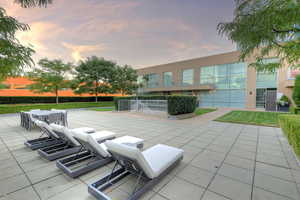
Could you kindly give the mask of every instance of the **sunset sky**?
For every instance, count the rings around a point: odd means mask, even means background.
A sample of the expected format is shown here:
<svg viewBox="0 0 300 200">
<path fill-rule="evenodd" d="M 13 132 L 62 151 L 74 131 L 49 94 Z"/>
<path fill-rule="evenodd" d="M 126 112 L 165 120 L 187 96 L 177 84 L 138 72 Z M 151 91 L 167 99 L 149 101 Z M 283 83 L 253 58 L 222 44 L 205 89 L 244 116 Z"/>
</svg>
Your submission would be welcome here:
<svg viewBox="0 0 300 200">
<path fill-rule="evenodd" d="M 75 63 L 88 56 L 94 55 L 118 62 L 120 64 L 128 64 L 136 68 L 144 67 L 198 57 L 231 51 L 236 48 L 233 43 L 218 35 L 216 28 L 217 24 L 222 21 L 228 21 L 232 19 L 234 7 L 234 0 L 53 0 L 53 3 L 46 8 L 22 8 L 11 0 L 0 0 L 0 6 L 5 8 L 8 14 L 15 17 L 20 21 L 30 25 L 31 30 L 27 32 L 21 32 L 16 35 L 23 44 L 31 44 L 36 51 L 35 60 L 45 57 L 53 59 L 58 58 Z"/>
</svg>

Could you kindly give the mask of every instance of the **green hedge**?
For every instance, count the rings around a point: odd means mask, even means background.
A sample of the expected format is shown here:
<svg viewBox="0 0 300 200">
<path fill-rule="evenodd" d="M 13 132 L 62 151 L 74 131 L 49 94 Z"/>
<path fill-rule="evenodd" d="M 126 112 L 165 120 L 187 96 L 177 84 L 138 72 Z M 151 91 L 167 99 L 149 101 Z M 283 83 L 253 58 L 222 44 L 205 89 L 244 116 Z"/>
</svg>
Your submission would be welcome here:
<svg viewBox="0 0 300 200">
<path fill-rule="evenodd" d="M 300 116 L 296 115 L 279 115 L 279 120 L 280 126 L 288 139 L 288 140 L 290 144 L 293 148 L 295 152 L 298 156 L 300 159 Z"/>
<path fill-rule="evenodd" d="M 193 113 L 195 110 L 197 106 L 196 101 L 197 103 L 197 98 L 193 96 L 168 96 L 168 113 L 171 115 L 176 115 L 189 113 Z"/>
<path fill-rule="evenodd" d="M 295 81 L 293 91 L 293 99 L 295 103 L 299 108 L 300 106 L 300 75 L 297 75 Z"/>
<path fill-rule="evenodd" d="M 300 108 L 298 107 L 290 106 L 289 111 L 293 114 L 299 114 L 300 116 Z"/>
<path fill-rule="evenodd" d="M 0 104 L 23 104 L 42 103 L 55 103 L 56 101 L 56 97 L 25 97 L 15 96 L 13 97 L 0 97 Z M 59 97 L 59 101 L 60 103 L 75 102 L 95 102 L 95 97 Z M 113 97 L 109 96 L 101 96 L 103 97 L 98 97 L 98 101 L 113 101 Z"/>
<path fill-rule="evenodd" d="M 113 102 L 111 101 L 107 101 L 103 102 L 76 102 L 70 103 L 50 104 L 41 104 L 21 105 L 0 105 L 0 114 L 13 113 L 17 113 L 21 111 L 28 111 L 34 109 L 40 109 L 44 110 L 55 109 L 69 109 L 80 108 L 99 107 L 113 107 Z"/>
<path fill-rule="evenodd" d="M 178 95 L 170 96 L 155 95 L 151 96 L 145 96 L 147 95 L 143 96 L 137 96 L 119 97 L 115 97 L 114 99 L 115 107 L 118 108 L 118 101 L 121 100 L 129 100 L 134 99 L 147 100 L 168 100 L 168 114 L 173 115 L 185 114 L 194 112 L 197 106 L 197 98 L 193 96 Z M 122 105 L 123 110 L 128 110 L 124 104 L 123 107 Z"/>
</svg>

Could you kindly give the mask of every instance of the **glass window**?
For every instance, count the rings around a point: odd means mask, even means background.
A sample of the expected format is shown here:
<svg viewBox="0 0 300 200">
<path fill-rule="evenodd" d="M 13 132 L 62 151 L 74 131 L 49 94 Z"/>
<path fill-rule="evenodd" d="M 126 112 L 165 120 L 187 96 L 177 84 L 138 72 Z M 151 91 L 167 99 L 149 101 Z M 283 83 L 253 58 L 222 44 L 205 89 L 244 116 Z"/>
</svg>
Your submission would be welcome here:
<svg viewBox="0 0 300 200">
<path fill-rule="evenodd" d="M 215 69 L 215 75 L 219 77 L 220 75 L 222 77 L 227 76 L 227 71 L 228 65 L 217 65 Z"/>
<path fill-rule="evenodd" d="M 204 67 L 201 67 L 200 70 L 200 84 L 214 84 L 215 82 L 215 67 L 213 66 L 208 66 Z"/>
<path fill-rule="evenodd" d="M 234 75 L 236 76 L 231 76 L 230 81 L 230 86 L 228 86 L 232 89 L 241 89 L 245 88 L 245 82 L 246 84 L 245 76 L 243 75 Z"/>
<path fill-rule="evenodd" d="M 257 71 L 256 76 L 256 88 L 277 88 L 277 71 L 273 72 L 265 71 Z"/>
<path fill-rule="evenodd" d="M 144 80 L 142 75 L 139 75 L 137 79 L 137 83 L 139 84 L 143 84 Z"/>
<path fill-rule="evenodd" d="M 246 72 L 246 67 L 245 63 L 232 63 L 234 64 L 230 64 L 230 74 L 234 75 L 235 74 L 244 74 L 245 76 Z"/>
<path fill-rule="evenodd" d="M 168 87 L 173 86 L 173 77 L 172 72 L 164 72 L 163 75 L 163 82 L 165 87 Z"/>
<path fill-rule="evenodd" d="M 157 88 L 159 85 L 159 76 L 160 75 L 156 74 L 152 73 L 154 74 L 149 74 L 148 76 L 147 87 L 150 88 Z"/>
<path fill-rule="evenodd" d="M 201 77 L 205 77 L 207 78 L 216 76 L 215 75 L 215 67 L 213 66 L 209 66 L 205 67 L 201 67 L 200 69 Z"/>
<path fill-rule="evenodd" d="M 194 70 L 192 69 L 185 69 L 187 70 L 183 70 L 182 73 L 182 85 L 185 86 L 193 85 L 194 79 Z"/>
<path fill-rule="evenodd" d="M 228 83 L 228 77 L 224 76 L 225 77 L 216 77 L 216 82 L 215 84 L 217 89 L 227 89 L 229 88 Z"/>
</svg>

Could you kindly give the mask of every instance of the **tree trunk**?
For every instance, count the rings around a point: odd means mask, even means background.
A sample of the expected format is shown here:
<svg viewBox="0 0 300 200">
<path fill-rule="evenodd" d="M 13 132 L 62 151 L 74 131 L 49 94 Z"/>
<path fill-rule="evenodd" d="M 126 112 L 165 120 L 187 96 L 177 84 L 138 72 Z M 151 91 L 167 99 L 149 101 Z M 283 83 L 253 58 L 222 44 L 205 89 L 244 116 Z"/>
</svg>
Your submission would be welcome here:
<svg viewBox="0 0 300 200">
<path fill-rule="evenodd" d="M 98 80 L 96 80 L 96 84 L 95 93 L 95 102 L 98 102 Z"/>
<path fill-rule="evenodd" d="M 58 91 L 57 87 L 55 92 L 56 96 L 56 104 L 60 103 L 59 102 Z"/>
</svg>

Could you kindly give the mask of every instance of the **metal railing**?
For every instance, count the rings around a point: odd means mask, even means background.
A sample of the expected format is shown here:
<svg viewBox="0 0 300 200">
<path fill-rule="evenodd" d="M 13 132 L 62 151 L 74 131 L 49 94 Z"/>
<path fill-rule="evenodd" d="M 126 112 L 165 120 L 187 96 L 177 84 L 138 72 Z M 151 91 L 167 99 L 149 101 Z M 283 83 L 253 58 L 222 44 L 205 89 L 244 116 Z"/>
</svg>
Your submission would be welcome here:
<svg viewBox="0 0 300 200">
<path fill-rule="evenodd" d="M 167 100 L 119 100 L 118 103 L 118 111 L 122 111 L 141 112 L 148 113 L 152 114 L 164 112 L 167 112 L 168 108 L 168 105 Z"/>
</svg>

